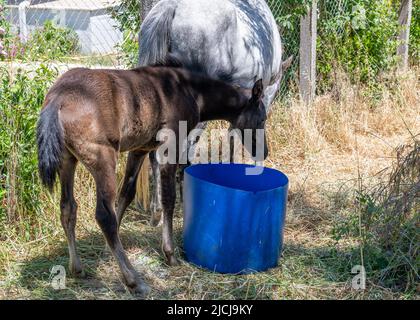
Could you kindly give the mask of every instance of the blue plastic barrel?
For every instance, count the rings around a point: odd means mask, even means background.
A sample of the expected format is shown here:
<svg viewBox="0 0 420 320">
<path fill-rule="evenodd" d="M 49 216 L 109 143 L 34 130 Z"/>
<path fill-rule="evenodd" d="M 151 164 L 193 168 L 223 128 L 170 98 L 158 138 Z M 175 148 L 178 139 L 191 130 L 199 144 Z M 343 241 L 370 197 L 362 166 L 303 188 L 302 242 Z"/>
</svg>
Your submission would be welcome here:
<svg viewBox="0 0 420 320">
<path fill-rule="evenodd" d="M 286 175 L 274 169 L 264 168 L 260 175 L 246 175 L 246 169 L 253 166 L 241 164 L 200 164 L 188 167 L 185 171 L 184 180 L 184 218 L 183 237 L 186 260 L 194 264 L 219 273 L 248 273 L 262 271 L 277 266 L 283 243 L 283 233 L 286 210 L 288 182 Z"/>
</svg>

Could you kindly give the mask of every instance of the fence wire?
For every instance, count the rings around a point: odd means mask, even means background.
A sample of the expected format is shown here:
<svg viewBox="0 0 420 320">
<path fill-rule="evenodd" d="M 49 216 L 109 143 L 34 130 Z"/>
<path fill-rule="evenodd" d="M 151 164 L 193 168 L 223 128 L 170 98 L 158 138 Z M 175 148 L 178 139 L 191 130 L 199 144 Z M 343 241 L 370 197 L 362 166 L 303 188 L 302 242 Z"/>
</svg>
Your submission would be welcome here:
<svg viewBox="0 0 420 320">
<path fill-rule="evenodd" d="M 136 65 L 138 48 L 137 36 L 140 24 L 140 0 L 0 0 L 4 7 L 0 17 L 0 60 L 15 59 L 27 64 L 35 63 L 39 61 L 51 60 L 69 68 L 74 66 L 103 67 L 130 67 Z M 295 1 L 267 0 L 278 25 L 283 40 L 284 58 L 295 56 L 292 65 L 285 76 L 281 87 L 280 94 L 283 98 L 291 92 L 295 92 L 298 85 L 299 51 L 300 43 L 300 20 L 307 10 L 310 0 Z M 318 0 L 318 24 L 322 25 L 324 21 L 334 20 L 329 32 L 343 33 L 344 23 L 340 23 L 340 17 L 350 10 L 351 0 Z"/>
<path fill-rule="evenodd" d="M 303 13 L 295 11 L 295 7 L 286 5 L 284 1 L 278 0 L 269 0 L 267 2 L 271 9 L 278 26 L 281 35 L 283 48 L 283 60 L 293 55 L 293 60 L 292 64 L 284 76 L 281 85 L 279 94 L 282 98 L 287 97 L 288 93 L 295 91 L 298 86 L 297 80 L 298 80 L 299 57 L 300 37 L 300 19 Z"/>
<path fill-rule="evenodd" d="M 300 22 L 302 17 L 308 12 L 311 1 L 294 1 L 272 0 L 267 1 L 271 9 L 278 25 L 282 39 L 284 59 L 293 56 L 294 60 L 288 72 L 284 75 L 279 94 L 281 98 L 286 98 L 298 91 L 299 60 L 300 40 Z M 336 23 L 329 25 L 329 31 L 339 35 L 343 33 L 344 29 L 344 21 L 345 14 L 349 9 L 351 0 L 317 0 L 318 26 L 322 26 L 326 21 L 339 21 L 342 16 L 343 23 Z"/>
</svg>

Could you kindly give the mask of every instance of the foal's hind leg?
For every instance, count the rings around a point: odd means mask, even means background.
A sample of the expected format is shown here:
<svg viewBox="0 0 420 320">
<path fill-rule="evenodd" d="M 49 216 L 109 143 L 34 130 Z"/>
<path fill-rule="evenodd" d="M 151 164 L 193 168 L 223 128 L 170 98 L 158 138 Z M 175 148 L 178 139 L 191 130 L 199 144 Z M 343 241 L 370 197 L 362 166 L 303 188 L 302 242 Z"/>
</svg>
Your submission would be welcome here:
<svg viewBox="0 0 420 320">
<path fill-rule="evenodd" d="M 175 249 L 173 241 L 173 216 L 176 198 L 176 175 L 177 165 L 166 164 L 160 166 L 160 170 L 162 179 L 162 194 L 163 216 L 162 241 L 162 248 L 166 257 L 167 263 L 171 266 L 175 266 L 180 264 L 175 256 Z"/>
<path fill-rule="evenodd" d="M 149 292 L 149 288 L 140 278 L 138 274 L 130 262 L 124 250 L 119 237 L 118 230 L 118 223 L 114 208 L 114 203 L 116 196 L 116 161 L 117 155 L 116 151 L 109 147 L 101 147 L 95 162 L 90 169 L 94 176 L 97 189 L 97 196 L 96 219 L 100 227 L 103 232 L 110 249 L 117 262 L 122 273 L 124 281 L 131 292 L 145 295 Z"/>
<path fill-rule="evenodd" d="M 73 192 L 75 171 L 77 163 L 77 160 L 70 152 L 66 151 L 63 156 L 62 163 L 59 174 L 61 185 L 61 201 L 60 205 L 61 209 L 61 222 L 67 238 L 70 261 L 69 264 L 70 273 L 78 277 L 83 277 L 84 274 L 81 262 L 76 250 L 75 231 L 77 216 L 77 204 L 74 198 Z"/>
<path fill-rule="evenodd" d="M 137 180 L 140 168 L 144 160 L 147 153 L 143 151 L 136 152 L 129 152 L 126 168 L 123 184 L 119 195 L 117 211 L 117 216 L 118 226 L 120 226 L 125 211 L 135 197 L 136 191 Z"/>
</svg>

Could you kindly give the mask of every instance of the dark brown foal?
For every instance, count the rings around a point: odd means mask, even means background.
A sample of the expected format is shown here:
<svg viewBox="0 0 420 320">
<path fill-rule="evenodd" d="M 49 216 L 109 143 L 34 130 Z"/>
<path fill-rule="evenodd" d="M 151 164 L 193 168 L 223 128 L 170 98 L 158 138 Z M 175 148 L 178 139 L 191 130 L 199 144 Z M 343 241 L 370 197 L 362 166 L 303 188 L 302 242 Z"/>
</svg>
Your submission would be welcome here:
<svg viewBox="0 0 420 320">
<path fill-rule="evenodd" d="M 125 283 L 132 292 L 145 295 L 149 290 L 129 261 L 120 240 L 118 230 L 125 211 L 135 197 L 136 183 L 140 168 L 147 154 L 162 144 L 155 138 L 160 129 L 170 129 L 177 135 L 180 121 L 186 121 L 190 131 L 201 121 L 220 119 L 229 120 L 236 129 L 263 129 L 265 124 L 265 108 L 261 102 L 263 88 L 261 81 L 257 82 L 252 91 L 244 90 L 177 68 L 157 66 L 136 69 L 128 71 L 76 69 L 68 71 L 57 81 L 47 94 L 38 125 L 37 132 L 39 170 L 42 183 L 52 190 L 58 172 L 61 186 L 61 221 L 67 237 L 70 257 L 70 271 L 76 275 L 83 276 L 83 268 L 76 249 L 75 232 L 77 206 L 73 193 L 75 168 L 79 160 L 95 178 L 97 198 L 95 217 L 120 268 Z M 169 265 L 178 265 L 174 252 L 172 221 L 176 197 L 175 186 L 176 163 L 159 164 L 162 182 L 163 229 L 162 247 Z M 129 151 L 124 181 L 119 195 L 117 211 L 115 205 L 117 193 L 116 168 L 118 153 Z"/>
</svg>

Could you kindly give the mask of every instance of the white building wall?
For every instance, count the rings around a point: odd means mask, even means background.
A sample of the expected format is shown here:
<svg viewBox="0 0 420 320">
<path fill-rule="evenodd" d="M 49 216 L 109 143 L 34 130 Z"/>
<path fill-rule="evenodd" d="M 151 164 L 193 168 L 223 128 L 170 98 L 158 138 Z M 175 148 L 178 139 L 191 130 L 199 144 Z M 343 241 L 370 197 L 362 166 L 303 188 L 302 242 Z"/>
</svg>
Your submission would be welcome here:
<svg viewBox="0 0 420 320">
<path fill-rule="evenodd" d="M 78 34 L 81 50 L 81 54 L 105 54 L 115 52 L 115 46 L 122 41 L 122 33 L 115 27 L 116 23 L 107 12 L 107 9 L 92 10 L 62 9 L 52 8 L 54 9 L 34 8 L 28 7 L 26 11 L 27 23 L 29 33 L 38 28 L 41 28 L 47 20 L 52 20 L 58 25 L 74 30 Z M 17 33 L 19 28 L 19 18 L 18 9 L 15 5 L 9 8 L 9 19 Z"/>
</svg>

